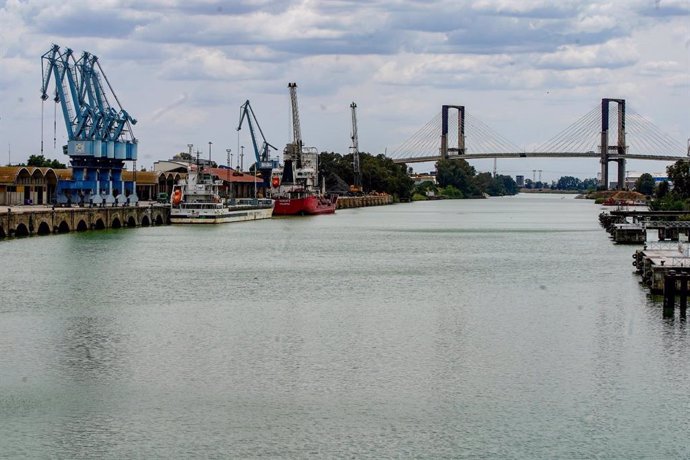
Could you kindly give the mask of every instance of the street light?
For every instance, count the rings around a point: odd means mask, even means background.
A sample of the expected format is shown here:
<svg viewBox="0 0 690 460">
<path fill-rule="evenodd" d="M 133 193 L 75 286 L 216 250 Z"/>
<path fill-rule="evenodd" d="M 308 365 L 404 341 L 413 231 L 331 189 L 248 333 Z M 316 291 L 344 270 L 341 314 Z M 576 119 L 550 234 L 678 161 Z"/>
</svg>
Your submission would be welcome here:
<svg viewBox="0 0 690 460">
<path fill-rule="evenodd" d="M 241 146 L 240 161 L 240 169 L 241 173 L 243 170 L 243 160 L 244 152 L 243 154 L 244 146 Z"/>
</svg>

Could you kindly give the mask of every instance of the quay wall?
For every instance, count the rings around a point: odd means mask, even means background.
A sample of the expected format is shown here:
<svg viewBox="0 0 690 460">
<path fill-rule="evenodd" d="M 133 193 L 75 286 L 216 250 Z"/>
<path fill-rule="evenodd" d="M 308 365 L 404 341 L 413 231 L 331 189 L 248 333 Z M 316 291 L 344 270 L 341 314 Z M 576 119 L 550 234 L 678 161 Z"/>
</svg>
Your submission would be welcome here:
<svg viewBox="0 0 690 460">
<path fill-rule="evenodd" d="M 149 206 L 49 208 L 45 207 L 28 208 L 20 207 L 8 208 L 4 211 L 0 211 L 0 238 L 51 234 L 78 231 L 158 225 L 167 225 L 169 221 L 169 207 L 162 205 L 153 205 Z"/>
<path fill-rule="evenodd" d="M 351 196 L 339 197 L 337 201 L 336 209 L 342 209 L 371 206 L 388 205 L 393 203 L 393 197 L 390 195 L 365 195 L 363 196 Z"/>
</svg>

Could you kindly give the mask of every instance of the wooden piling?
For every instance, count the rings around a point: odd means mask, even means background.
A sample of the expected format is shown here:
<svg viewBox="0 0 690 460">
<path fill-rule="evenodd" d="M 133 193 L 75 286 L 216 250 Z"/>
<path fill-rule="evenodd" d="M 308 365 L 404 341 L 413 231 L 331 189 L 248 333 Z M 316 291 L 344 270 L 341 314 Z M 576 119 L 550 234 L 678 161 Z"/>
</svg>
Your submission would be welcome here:
<svg viewBox="0 0 690 460">
<path fill-rule="evenodd" d="M 663 308 L 663 317 L 673 316 L 674 308 L 675 304 L 676 290 L 676 273 L 674 270 L 670 270 L 664 277 Z"/>
</svg>

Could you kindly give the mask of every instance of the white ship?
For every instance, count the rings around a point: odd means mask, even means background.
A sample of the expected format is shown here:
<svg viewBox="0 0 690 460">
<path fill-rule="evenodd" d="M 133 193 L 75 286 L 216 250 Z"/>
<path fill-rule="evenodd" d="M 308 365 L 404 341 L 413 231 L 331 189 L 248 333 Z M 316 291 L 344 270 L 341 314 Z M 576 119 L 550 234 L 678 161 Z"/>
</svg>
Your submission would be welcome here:
<svg viewBox="0 0 690 460">
<path fill-rule="evenodd" d="M 219 189 L 222 184 L 221 180 L 213 181 L 211 174 L 203 173 L 203 169 L 197 167 L 190 170 L 186 180 L 181 180 L 173 188 L 171 199 L 171 206 L 170 220 L 171 224 L 208 224 L 237 222 L 271 218 L 275 201 L 271 199 L 260 199 L 252 198 L 223 200 L 219 194 Z"/>
</svg>

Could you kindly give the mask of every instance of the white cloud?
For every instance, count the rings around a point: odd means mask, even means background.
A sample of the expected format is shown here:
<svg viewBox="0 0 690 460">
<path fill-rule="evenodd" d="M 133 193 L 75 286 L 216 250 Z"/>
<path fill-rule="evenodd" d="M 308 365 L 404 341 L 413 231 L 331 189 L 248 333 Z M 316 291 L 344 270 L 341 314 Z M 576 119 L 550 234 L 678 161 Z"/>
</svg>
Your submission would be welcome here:
<svg viewBox="0 0 690 460">
<path fill-rule="evenodd" d="M 96 54 L 126 109 L 141 122 L 134 128 L 143 148 L 165 157 L 192 142 L 202 145 L 211 140 L 230 147 L 237 142 L 234 131 L 239 104 L 251 98 L 270 141 L 278 146 L 287 140 L 287 82 L 297 80 L 306 141 L 327 150 L 343 151 L 347 148 L 349 103 L 356 99 L 362 116 L 361 136 L 369 151 L 377 153 L 402 141 L 433 117 L 443 103 L 460 103 L 518 144 L 539 144 L 545 134 L 558 132 L 605 97 L 623 97 L 640 102 L 634 106 L 684 138 L 689 131 L 688 54 L 690 35 L 687 24 L 690 7 L 686 0 L 656 2 L 645 0 L 615 1 L 480 0 L 468 3 L 451 0 L 332 0 L 239 0 L 234 2 L 165 0 L 109 0 L 103 1 L 7 0 L 0 8 L 0 146 L 11 140 L 14 152 L 35 153 L 38 144 L 36 126 L 40 124 L 40 57 L 53 43 Z"/>
</svg>

